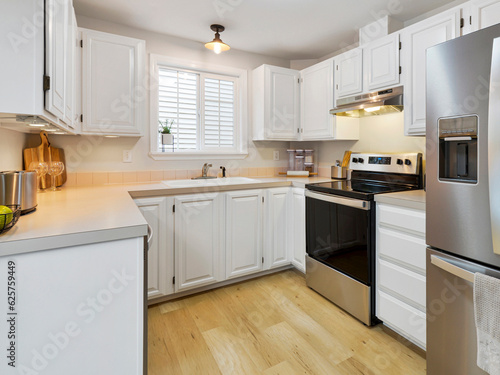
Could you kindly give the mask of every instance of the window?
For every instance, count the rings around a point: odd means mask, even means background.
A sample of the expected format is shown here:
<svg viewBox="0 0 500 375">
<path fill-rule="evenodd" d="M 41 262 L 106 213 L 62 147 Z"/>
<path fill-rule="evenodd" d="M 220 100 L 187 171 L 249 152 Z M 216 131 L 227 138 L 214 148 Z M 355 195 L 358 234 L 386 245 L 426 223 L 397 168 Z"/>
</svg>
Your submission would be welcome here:
<svg viewBox="0 0 500 375">
<path fill-rule="evenodd" d="M 242 70 L 216 68 L 205 65 L 198 65 L 193 68 L 193 64 L 185 64 L 152 55 L 152 69 L 157 79 L 157 86 L 152 89 L 151 101 L 152 127 L 151 131 L 152 155 L 154 159 L 190 159 L 202 156 L 209 156 L 219 155 L 226 157 L 242 156 L 246 155 L 246 122 L 244 116 L 246 112 L 246 71 Z M 173 121 L 171 130 L 174 140 L 172 145 L 163 145 L 161 135 L 159 131 L 159 121 L 163 123 L 167 120 Z"/>
</svg>

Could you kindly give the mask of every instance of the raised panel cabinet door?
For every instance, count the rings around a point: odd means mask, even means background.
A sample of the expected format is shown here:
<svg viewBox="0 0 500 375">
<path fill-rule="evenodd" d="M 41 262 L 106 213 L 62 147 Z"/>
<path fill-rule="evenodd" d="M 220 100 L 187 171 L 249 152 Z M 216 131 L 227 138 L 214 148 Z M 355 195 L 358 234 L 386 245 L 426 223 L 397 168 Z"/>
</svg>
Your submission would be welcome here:
<svg viewBox="0 0 500 375">
<path fill-rule="evenodd" d="M 76 84 L 75 84 L 77 73 L 75 66 L 76 62 L 75 57 L 77 45 L 77 25 L 73 6 L 68 6 L 68 16 L 67 18 L 68 28 L 66 46 L 67 50 L 66 57 L 66 67 L 65 78 L 66 82 L 65 99 L 65 108 L 63 121 L 65 122 L 68 127 L 74 129 L 75 117 L 75 98 Z"/>
<path fill-rule="evenodd" d="M 366 68 L 368 83 L 368 90 L 370 91 L 379 89 L 390 86 L 399 84 L 399 80 L 400 76 L 399 71 L 399 33 L 395 33 L 379 39 L 367 45 L 364 49 L 364 53 L 366 64 Z"/>
<path fill-rule="evenodd" d="M 452 39 L 460 35 L 460 10 L 454 10 L 430 18 L 402 30 L 401 36 L 402 42 L 402 56 L 404 56 L 404 68 L 408 70 L 404 75 L 404 85 L 405 89 L 404 102 L 405 130 L 405 135 L 425 135 L 426 121 L 426 52 L 427 48 Z"/>
<path fill-rule="evenodd" d="M 46 0 L 46 55 L 45 60 L 46 76 L 50 77 L 50 89 L 45 92 L 45 109 L 60 119 L 64 119 L 65 111 L 65 105 L 67 85 L 66 66 L 68 58 L 68 26 L 69 8 L 72 7 L 70 0 Z"/>
<path fill-rule="evenodd" d="M 262 208 L 263 204 L 262 199 L 263 195 L 262 190 L 250 190 L 248 191 L 236 191 L 226 193 L 226 223 L 225 227 L 226 249 L 226 278 L 233 278 L 256 272 L 262 270 Z"/>
<path fill-rule="evenodd" d="M 323 62 L 314 65 L 301 71 L 301 127 L 302 129 L 301 136 L 303 140 L 324 140 L 333 138 L 333 116 L 329 112 L 334 106 L 334 86 L 333 81 L 334 63 L 332 58 Z"/>
<path fill-rule="evenodd" d="M 267 94 L 265 96 L 267 104 L 266 119 L 265 137 L 268 139 L 275 139 L 292 140 L 298 137 L 300 125 L 300 115 L 299 108 L 300 104 L 299 81 L 300 73 L 295 70 L 270 66 L 266 66 L 265 74 L 265 78 Z"/>
<path fill-rule="evenodd" d="M 82 133 L 105 135 L 120 135 L 139 136 L 143 135 L 144 109 L 146 102 L 146 90 L 144 86 L 145 58 L 145 42 L 141 40 L 89 30 L 82 30 L 83 48 L 82 87 L 83 93 L 82 102 L 83 116 Z"/>
<path fill-rule="evenodd" d="M 469 21 L 472 31 L 475 31 L 500 23 L 500 0 L 473 0 L 470 2 L 471 12 Z M 467 24 L 467 18 L 466 21 Z"/>
<path fill-rule="evenodd" d="M 139 208 L 150 227 L 151 233 L 151 239 L 149 240 L 148 259 L 148 300 L 170 294 L 174 292 L 172 279 L 173 275 L 173 266 L 174 256 L 173 252 L 172 231 L 170 227 L 173 223 L 167 223 L 167 206 L 172 206 L 168 204 L 167 200 L 171 202 L 173 198 L 160 197 L 156 198 L 148 198 L 136 199 L 135 202 Z"/>
<path fill-rule="evenodd" d="M 362 55 L 363 53 L 361 48 L 357 48 L 340 55 L 335 58 L 335 62 L 336 68 L 335 72 L 336 90 L 336 99 L 354 94 L 361 93 L 363 89 L 363 68 Z"/>
<path fill-rule="evenodd" d="M 306 233 L 305 194 L 304 189 L 296 188 L 292 188 L 291 216 L 290 214 L 291 222 L 291 233 L 290 237 L 292 240 L 291 250 L 292 248 L 292 263 L 296 268 L 302 272 L 305 272 L 306 239 L 305 237 Z"/>
<path fill-rule="evenodd" d="M 196 194 L 198 195 L 180 196 L 175 198 L 175 291 L 181 291 L 222 281 L 222 269 L 223 255 L 221 237 L 221 217 L 224 213 L 221 209 L 220 198 L 219 194 Z"/>
<path fill-rule="evenodd" d="M 289 234 L 287 224 L 288 224 L 290 207 L 289 200 L 290 188 L 276 188 L 274 189 L 268 189 L 267 194 L 266 214 L 265 219 L 266 237 L 264 255 L 266 268 L 274 268 L 290 264 L 289 243 Z"/>
</svg>

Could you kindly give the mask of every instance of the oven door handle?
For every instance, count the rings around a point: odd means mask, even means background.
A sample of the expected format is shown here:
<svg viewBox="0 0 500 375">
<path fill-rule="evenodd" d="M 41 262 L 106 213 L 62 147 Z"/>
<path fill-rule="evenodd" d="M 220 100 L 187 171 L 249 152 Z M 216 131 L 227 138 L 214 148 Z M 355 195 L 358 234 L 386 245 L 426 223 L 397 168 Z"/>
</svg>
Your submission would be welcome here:
<svg viewBox="0 0 500 375">
<path fill-rule="evenodd" d="M 340 205 L 352 207 L 358 209 L 366 210 L 366 211 L 370 210 L 370 202 L 362 200 L 346 198 L 333 195 L 313 192 L 306 190 L 305 195 L 307 197 Z"/>
</svg>

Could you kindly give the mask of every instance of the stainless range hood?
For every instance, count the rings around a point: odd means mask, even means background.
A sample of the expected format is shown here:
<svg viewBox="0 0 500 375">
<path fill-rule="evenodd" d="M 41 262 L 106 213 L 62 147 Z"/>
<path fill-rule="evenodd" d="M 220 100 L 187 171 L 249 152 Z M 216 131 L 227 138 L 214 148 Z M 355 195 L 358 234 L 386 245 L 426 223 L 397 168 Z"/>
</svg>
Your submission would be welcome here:
<svg viewBox="0 0 500 375">
<path fill-rule="evenodd" d="M 344 98 L 337 100 L 337 107 L 329 111 L 332 114 L 338 116 L 355 117 L 355 118 L 399 112 L 403 112 L 403 86 L 393 88 L 384 90 L 360 95 Z"/>
</svg>

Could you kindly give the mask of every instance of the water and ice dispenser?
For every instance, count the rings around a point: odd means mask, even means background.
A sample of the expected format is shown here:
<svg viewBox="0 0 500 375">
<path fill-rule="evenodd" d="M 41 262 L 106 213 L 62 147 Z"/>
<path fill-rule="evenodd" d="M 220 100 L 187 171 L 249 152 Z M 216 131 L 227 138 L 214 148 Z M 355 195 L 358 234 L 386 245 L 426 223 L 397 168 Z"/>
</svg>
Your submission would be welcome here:
<svg viewBox="0 0 500 375">
<path fill-rule="evenodd" d="M 478 147 L 477 143 L 478 117 L 475 115 L 450 118 L 443 118 L 438 120 L 439 144 L 439 180 L 446 181 L 468 183 L 477 183 L 478 161 Z"/>
</svg>

